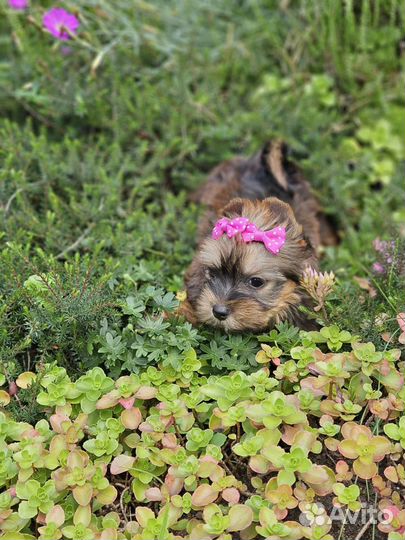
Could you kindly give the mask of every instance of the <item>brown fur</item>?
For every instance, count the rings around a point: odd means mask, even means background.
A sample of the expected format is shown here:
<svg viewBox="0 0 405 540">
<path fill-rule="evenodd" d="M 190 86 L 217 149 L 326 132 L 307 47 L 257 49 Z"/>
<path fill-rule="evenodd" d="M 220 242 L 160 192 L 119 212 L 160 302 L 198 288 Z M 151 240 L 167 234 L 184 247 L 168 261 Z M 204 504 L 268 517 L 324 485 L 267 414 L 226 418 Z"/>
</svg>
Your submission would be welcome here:
<svg viewBox="0 0 405 540">
<path fill-rule="evenodd" d="M 336 236 L 321 212 L 318 202 L 311 193 L 309 185 L 299 172 L 285 157 L 285 147 L 281 142 L 276 141 L 265 146 L 262 152 L 250 159 L 236 158 L 220 165 L 213 170 L 207 181 L 197 193 L 194 199 L 209 208 L 199 225 L 199 244 L 198 251 L 185 276 L 187 298 L 182 311 L 193 324 L 203 323 L 230 331 L 263 331 L 286 319 L 302 327 L 311 326 L 299 309 L 299 305 L 309 305 L 309 299 L 298 283 L 306 266 L 318 267 L 318 249 L 321 243 L 330 244 L 336 241 Z M 257 242 L 243 243 L 237 236 L 231 239 L 224 236 L 217 240 L 211 239 L 211 230 L 216 220 L 223 216 L 230 218 L 245 216 L 262 230 L 269 230 L 277 226 L 286 227 L 287 239 L 279 254 L 273 255 L 266 250 L 263 244 Z M 214 315 L 212 309 L 215 304 L 225 305 L 231 311 L 225 320 L 218 320 Z M 249 280 L 253 277 L 260 277 L 264 282 L 263 286 L 257 289 L 252 286 Z"/>
</svg>

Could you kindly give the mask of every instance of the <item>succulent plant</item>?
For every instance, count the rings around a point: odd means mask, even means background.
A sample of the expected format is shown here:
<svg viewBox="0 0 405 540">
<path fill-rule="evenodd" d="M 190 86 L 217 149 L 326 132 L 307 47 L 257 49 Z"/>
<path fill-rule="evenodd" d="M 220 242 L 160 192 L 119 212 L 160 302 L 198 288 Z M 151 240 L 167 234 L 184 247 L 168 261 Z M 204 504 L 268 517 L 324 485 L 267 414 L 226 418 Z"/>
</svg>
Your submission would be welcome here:
<svg viewBox="0 0 405 540">
<path fill-rule="evenodd" d="M 387 350 L 379 361 L 373 350 L 334 330 L 328 334 L 332 348 L 352 347 L 352 352 L 324 352 L 314 346 L 321 338 L 311 332 L 302 334 L 291 349 L 284 347 L 283 362 L 276 366 L 273 378 L 267 366 L 249 374 L 236 371 L 228 375 L 204 376 L 204 366 L 189 349 L 184 355 L 188 363 L 184 369 L 171 367 L 149 368 L 142 373 L 122 376 L 114 382 L 102 370 L 92 369 L 73 383 L 64 369 L 47 366 L 36 383 L 42 386 L 40 402 L 49 420 L 43 419 L 34 425 L 16 422 L 0 411 L 0 484 L 0 530 L 6 540 L 8 532 L 37 531 L 41 540 L 56 538 L 121 540 L 124 534 L 135 540 L 161 539 L 177 540 L 187 535 L 192 539 L 230 540 L 238 532 L 247 537 L 332 540 L 331 520 L 321 505 L 323 497 L 334 494 L 334 504 L 357 512 L 361 499 L 355 477 L 370 481 L 384 508 L 394 508 L 395 520 L 381 529 L 392 537 L 403 532 L 400 488 L 405 482 L 405 474 L 400 460 L 403 455 L 402 433 L 405 395 L 399 387 L 401 376 L 398 354 Z M 105 508 L 118 500 L 123 507 L 136 501 L 136 515 L 124 526 L 116 512 L 105 514 Z M 325 448 L 342 456 L 333 469 L 317 463 Z M 305 516 L 305 524 L 289 519 L 297 507 Z M 383 419 L 390 419 L 382 427 L 389 438 L 379 434 Z M 393 461 L 382 470 L 381 465 L 389 455 Z M 32 376 L 22 377 L 22 385 L 31 384 Z M 367 425 L 359 423 L 367 418 Z"/>
<path fill-rule="evenodd" d="M 37 480 L 31 479 L 24 483 L 17 483 L 16 488 L 16 495 L 21 501 L 18 508 L 18 514 L 23 519 L 29 519 L 37 515 L 39 511 L 45 514 L 50 511 L 54 504 L 56 493 L 55 485 L 53 481 L 49 480 L 42 485 Z"/>
<path fill-rule="evenodd" d="M 402 416 L 399 420 L 398 425 L 390 423 L 383 426 L 383 428 L 386 435 L 392 439 L 400 442 L 401 446 L 405 449 L 405 416 Z"/>
<path fill-rule="evenodd" d="M 339 444 L 338 448 L 341 454 L 345 457 L 354 460 L 353 467 L 354 471 L 360 478 L 369 479 L 376 475 L 378 471 L 377 463 L 383 460 L 386 455 L 390 452 L 391 444 L 385 437 L 379 436 L 374 436 L 371 431 L 367 426 L 359 425 L 353 422 L 348 422 L 343 425 L 341 431 L 344 438 Z"/>
</svg>

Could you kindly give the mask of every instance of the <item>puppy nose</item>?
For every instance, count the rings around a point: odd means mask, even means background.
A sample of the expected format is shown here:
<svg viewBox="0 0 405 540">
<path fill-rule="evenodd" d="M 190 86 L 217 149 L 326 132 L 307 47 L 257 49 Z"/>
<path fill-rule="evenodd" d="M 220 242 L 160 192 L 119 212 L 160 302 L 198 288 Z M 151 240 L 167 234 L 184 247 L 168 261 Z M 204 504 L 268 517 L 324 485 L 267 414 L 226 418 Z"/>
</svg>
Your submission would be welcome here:
<svg viewBox="0 0 405 540">
<path fill-rule="evenodd" d="M 225 320 L 229 314 L 230 312 L 229 308 L 224 305 L 219 304 L 215 304 L 212 309 L 214 315 L 217 319 L 221 320 Z"/>
</svg>

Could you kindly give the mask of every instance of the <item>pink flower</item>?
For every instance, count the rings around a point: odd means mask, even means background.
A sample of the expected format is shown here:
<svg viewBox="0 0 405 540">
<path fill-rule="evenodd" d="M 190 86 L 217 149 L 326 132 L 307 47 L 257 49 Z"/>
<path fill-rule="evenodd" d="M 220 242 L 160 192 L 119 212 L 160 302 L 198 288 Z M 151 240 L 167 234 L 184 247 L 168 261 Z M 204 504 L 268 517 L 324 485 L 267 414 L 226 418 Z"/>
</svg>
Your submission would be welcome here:
<svg viewBox="0 0 405 540">
<path fill-rule="evenodd" d="M 27 8 L 29 4 L 28 0 L 8 0 L 9 7 L 15 10 L 21 11 L 26 9 Z"/>
<path fill-rule="evenodd" d="M 47 31 L 51 33 L 53 36 L 62 41 L 66 41 L 70 39 L 72 34 L 76 34 L 80 23 L 77 17 L 62 8 L 54 7 L 45 13 L 43 17 L 43 24 Z"/>
<path fill-rule="evenodd" d="M 375 273 L 381 274 L 385 272 L 385 270 L 382 264 L 378 262 L 377 262 L 373 264 L 372 267 Z"/>
<path fill-rule="evenodd" d="M 373 242 L 373 246 L 376 251 L 382 254 L 386 257 L 390 257 L 390 256 L 395 249 L 395 241 L 383 241 L 378 238 L 376 238 Z"/>
</svg>

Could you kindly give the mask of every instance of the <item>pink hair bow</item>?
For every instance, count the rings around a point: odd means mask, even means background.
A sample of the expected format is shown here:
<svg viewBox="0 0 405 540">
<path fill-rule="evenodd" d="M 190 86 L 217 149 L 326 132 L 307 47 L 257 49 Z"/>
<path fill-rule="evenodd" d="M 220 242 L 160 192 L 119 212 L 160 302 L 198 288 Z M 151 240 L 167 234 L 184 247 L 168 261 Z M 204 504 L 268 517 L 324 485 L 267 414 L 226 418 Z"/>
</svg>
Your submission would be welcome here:
<svg viewBox="0 0 405 540">
<path fill-rule="evenodd" d="M 232 238 L 239 233 L 245 243 L 248 243 L 254 241 L 263 243 L 266 249 L 276 255 L 284 245 L 286 240 L 286 232 L 285 227 L 276 227 L 269 231 L 263 231 L 259 229 L 245 217 L 238 217 L 231 220 L 227 218 L 222 218 L 216 222 L 212 232 L 212 238 L 218 240 L 224 233 L 230 238 Z"/>
</svg>

